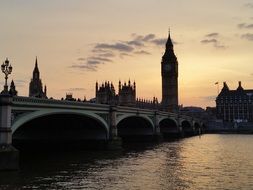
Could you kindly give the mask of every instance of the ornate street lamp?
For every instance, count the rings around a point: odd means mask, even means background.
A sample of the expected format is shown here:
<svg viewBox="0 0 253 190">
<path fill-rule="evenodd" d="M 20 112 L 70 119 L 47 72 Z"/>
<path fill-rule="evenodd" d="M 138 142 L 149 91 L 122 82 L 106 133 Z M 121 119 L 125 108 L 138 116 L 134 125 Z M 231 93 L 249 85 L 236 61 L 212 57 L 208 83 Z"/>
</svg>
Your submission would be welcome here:
<svg viewBox="0 0 253 190">
<path fill-rule="evenodd" d="M 2 94 L 8 94 L 8 84 L 7 86 L 8 75 L 11 74 L 12 70 L 12 67 L 10 63 L 9 62 L 8 58 L 6 58 L 5 62 L 3 62 L 2 66 L 1 64 L 1 69 L 2 71 L 5 75 L 5 80 L 4 91 L 3 89 Z"/>
</svg>

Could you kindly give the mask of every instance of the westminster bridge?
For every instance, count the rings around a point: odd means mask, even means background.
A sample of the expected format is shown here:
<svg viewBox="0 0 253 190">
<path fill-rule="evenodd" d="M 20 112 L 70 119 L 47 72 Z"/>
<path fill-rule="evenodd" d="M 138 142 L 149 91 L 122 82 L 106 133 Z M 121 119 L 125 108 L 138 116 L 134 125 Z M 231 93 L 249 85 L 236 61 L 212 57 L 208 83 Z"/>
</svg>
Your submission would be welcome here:
<svg viewBox="0 0 253 190">
<path fill-rule="evenodd" d="M 160 136 L 178 136 L 182 135 L 187 136 L 198 134 L 204 124 L 200 119 L 178 114 L 156 110 L 143 109 L 132 107 L 114 106 L 84 102 L 34 98 L 28 97 L 1 95 L 0 100 L 1 109 L 0 113 L 1 117 L 0 128 L 0 145 L 8 150 L 12 146 L 12 142 L 27 141 L 36 143 L 37 141 L 50 142 L 65 141 L 63 142 L 82 141 L 102 141 L 106 143 L 111 142 L 120 137 L 126 139 L 134 137 L 144 139 L 154 139 Z M 0 168 L 3 163 L 0 158 Z"/>
</svg>

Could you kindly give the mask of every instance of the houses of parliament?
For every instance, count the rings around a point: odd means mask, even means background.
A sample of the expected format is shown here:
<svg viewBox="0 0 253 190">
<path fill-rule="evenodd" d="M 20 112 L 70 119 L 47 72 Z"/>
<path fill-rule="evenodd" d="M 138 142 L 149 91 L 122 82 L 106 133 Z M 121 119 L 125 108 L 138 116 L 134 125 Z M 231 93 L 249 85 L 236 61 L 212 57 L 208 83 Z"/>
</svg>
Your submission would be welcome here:
<svg viewBox="0 0 253 190">
<path fill-rule="evenodd" d="M 102 83 L 100 86 L 96 82 L 95 92 L 96 90 L 96 103 L 108 104 L 112 104 L 126 106 L 131 106 L 150 109 L 157 109 L 165 111 L 176 112 L 178 111 L 178 63 L 177 58 L 174 52 L 173 43 L 169 33 L 167 41 L 165 47 L 165 52 L 162 57 L 161 66 L 162 88 L 162 100 L 160 104 L 155 96 L 152 100 L 144 100 L 136 97 L 136 83 L 133 81 L 133 85 L 129 79 L 128 83 L 124 82 L 123 84 L 119 80 L 118 89 L 118 94 L 116 94 L 114 85 L 109 82 Z"/>
<path fill-rule="evenodd" d="M 95 98 L 91 102 L 103 104 L 116 105 L 120 105 L 124 106 L 144 108 L 151 109 L 157 109 L 166 111 L 177 112 L 178 110 L 178 63 L 177 58 L 174 52 L 173 43 L 169 33 L 167 41 L 165 47 L 165 51 L 161 61 L 161 67 L 162 89 L 162 99 L 160 103 L 159 103 L 157 98 L 153 96 L 152 100 L 145 100 L 141 98 L 136 98 L 136 83 L 130 81 L 122 83 L 123 82 L 119 81 L 118 86 L 118 93 L 116 93 L 116 90 L 113 84 L 107 81 L 100 85 L 96 81 L 95 90 Z M 29 97 L 43 98 L 47 98 L 47 87 L 42 85 L 42 81 L 40 75 L 37 58 L 36 56 L 35 65 L 29 87 Z M 12 81 L 9 92 L 13 95 L 17 95 L 17 92 L 15 88 L 14 82 Z M 71 94 L 67 94 L 65 100 L 75 100 Z"/>
</svg>

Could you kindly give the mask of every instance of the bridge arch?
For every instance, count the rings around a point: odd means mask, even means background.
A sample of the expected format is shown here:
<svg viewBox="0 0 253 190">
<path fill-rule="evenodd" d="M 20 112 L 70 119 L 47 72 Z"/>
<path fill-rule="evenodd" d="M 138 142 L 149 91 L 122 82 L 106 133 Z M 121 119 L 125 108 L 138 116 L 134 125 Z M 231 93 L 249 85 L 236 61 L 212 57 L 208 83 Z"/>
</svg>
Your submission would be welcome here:
<svg viewBox="0 0 253 190">
<path fill-rule="evenodd" d="M 98 115 L 90 112 L 85 111 L 81 111 L 67 110 L 68 111 L 62 110 L 42 110 L 38 111 L 32 112 L 26 115 L 26 117 L 22 117 L 18 119 L 13 123 L 11 127 L 12 129 L 12 133 L 13 133 L 21 126 L 25 123 L 36 118 L 50 115 L 59 114 L 72 114 L 79 115 L 92 118 L 100 123 L 105 127 L 109 135 L 109 127 L 105 120 Z"/>
<path fill-rule="evenodd" d="M 96 114 L 85 111 L 65 110 L 41 110 L 29 113 L 24 117 L 17 118 L 12 125 L 12 131 L 13 139 L 30 139 L 37 140 L 33 136 L 35 133 L 36 138 L 39 139 L 56 140 L 53 138 L 59 138 L 59 140 L 65 139 L 70 140 L 109 140 L 109 127 L 105 120 Z"/>
<path fill-rule="evenodd" d="M 160 133 L 165 137 L 177 137 L 179 135 L 179 131 L 178 124 L 176 120 L 172 118 L 162 118 L 164 119 L 160 120 L 159 125 L 160 129 Z"/>
<path fill-rule="evenodd" d="M 181 122 L 182 130 L 182 131 L 185 136 L 189 136 L 193 135 L 194 131 L 193 127 L 189 121 L 188 120 L 184 120 Z"/>
<path fill-rule="evenodd" d="M 118 131 L 118 136 L 122 137 L 123 139 L 126 137 L 130 140 L 134 139 L 135 140 L 142 140 L 142 137 L 153 137 L 154 133 L 154 125 L 152 121 L 148 116 L 144 116 L 131 114 L 127 114 L 122 116 L 121 116 L 116 120 L 116 124 Z"/>
</svg>

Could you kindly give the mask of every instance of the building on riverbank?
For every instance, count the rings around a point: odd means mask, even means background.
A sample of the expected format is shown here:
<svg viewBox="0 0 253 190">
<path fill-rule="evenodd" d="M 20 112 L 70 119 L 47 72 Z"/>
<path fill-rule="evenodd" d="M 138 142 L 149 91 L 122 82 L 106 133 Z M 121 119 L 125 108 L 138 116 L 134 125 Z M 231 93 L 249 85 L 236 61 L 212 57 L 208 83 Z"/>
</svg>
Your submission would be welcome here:
<svg viewBox="0 0 253 190">
<path fill-rule="evenodd" d="M 237 123 L 244 122 L 252 122 L 253 120 L 253 89 L 244 89 L 241 84 L 240 80 L 238 86 L 236 90 L 230 90 L 226 82 L 223 83 L 223 87 L 216 100 L 217 119 L 221 119 L 225 122 L 233 122 Z"/>
</svg>

